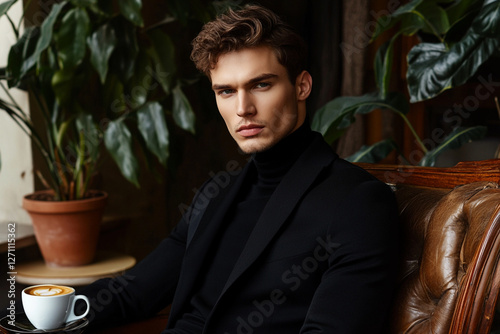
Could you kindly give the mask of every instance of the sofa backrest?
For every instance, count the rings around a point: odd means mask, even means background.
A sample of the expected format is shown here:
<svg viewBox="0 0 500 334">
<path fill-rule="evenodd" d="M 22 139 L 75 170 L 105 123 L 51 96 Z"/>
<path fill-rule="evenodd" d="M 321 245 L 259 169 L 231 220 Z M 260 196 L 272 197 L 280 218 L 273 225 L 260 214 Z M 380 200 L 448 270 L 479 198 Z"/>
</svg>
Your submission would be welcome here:
<svg viewBox="0 0 500 334">
<path fill-rule="evenodd" d="M 391 333 L 488 333 L 492 326 L 500 285 L 500 190 L 500 159 L 483 162 L 467 163 L 451 168 L 412 167 L 410 173 L 408 167 L 359 164 L 393 187 L 398 201 L 401 223 L 400 279 L 390 321 Z"/>
</svg>

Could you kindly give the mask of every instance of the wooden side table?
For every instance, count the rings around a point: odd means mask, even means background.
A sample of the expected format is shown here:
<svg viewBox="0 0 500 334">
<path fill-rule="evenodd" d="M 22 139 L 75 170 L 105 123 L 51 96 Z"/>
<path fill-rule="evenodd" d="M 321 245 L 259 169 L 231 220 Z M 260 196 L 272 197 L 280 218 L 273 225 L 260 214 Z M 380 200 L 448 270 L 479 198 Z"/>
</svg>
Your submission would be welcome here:
<svg viewBox="0 0 500 334">
<path fill-rule="evenodd" d="M 132 256 L 109 252 L 98 252 L 95 261 L 89 265 L 74 267 L 47 267 L 42 259 L 27 263 L 20 263 L 16 265 L 16 282 L 27 285 L 33 285 L 50 283 L 73 286 L 78 286 L 87 285 L 101 278 L 108 277 L 113 277 L 121 274 L 126 270 L 132 267 L 136 264 L 136 259 Z"/>
</svg>

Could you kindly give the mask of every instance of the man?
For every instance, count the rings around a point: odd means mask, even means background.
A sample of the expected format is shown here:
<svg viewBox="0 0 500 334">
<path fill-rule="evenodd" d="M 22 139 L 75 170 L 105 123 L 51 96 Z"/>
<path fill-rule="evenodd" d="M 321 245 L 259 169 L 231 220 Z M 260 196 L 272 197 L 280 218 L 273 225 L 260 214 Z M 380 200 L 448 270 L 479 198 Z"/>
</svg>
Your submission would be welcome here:
<svg viewBox="0 0 500 334">
<path fill-rule="evenodd" d="M 162 333 L 376 333 L 381 331 L 388 314 L 396 256 L 396 206 L 390 189 L 363 170 L 339 158 L 316 132 L 311 131 L 307 122 L 306 101 L 312 89 L 312 78 L 305 68 L 305 50 L 303 41 L 273 13 L 262 7 L 250 6 L 238 11 L 231 11 L 206 25 L 194 41 L 192 57 L 197 67 L 210 77 L 218 108 L 230 133 L 241 149 L 253 157 L 239 174 L 231 169 L 206 182 L 197 193 L 190 208 L 168 238 L 151 254 L 123 277 L 101 280 L 82 290 L 95 303 L 89 319 L 94 324 L 111 319 L 118 321 L 149 316 L 172 303 L 167 329 Z"/>
</svg>

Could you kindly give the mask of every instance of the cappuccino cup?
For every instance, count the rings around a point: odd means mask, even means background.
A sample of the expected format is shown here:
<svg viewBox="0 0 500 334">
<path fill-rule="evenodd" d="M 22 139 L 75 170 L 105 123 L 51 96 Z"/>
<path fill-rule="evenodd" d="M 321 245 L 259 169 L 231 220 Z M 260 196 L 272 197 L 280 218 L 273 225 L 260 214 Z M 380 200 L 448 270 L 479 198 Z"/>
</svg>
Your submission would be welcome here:
<svg viewBox="0 0 500 334">
<path fill-rule="evenodd" d="M 65 324 L 85 317 L 88 313 L 90 309 L 90 304 L 88 298 L 83 295 L 75 295 L 75 290 L 71 287 L 59 285 L 44 284 L 25 288 L 22 292 L 22 300 L 24 311 L 28 319 L 35 328 L 45 330 L 50 330 L 59 328 Z M 75 315 L 74 311 L 76 300 L 84 300 L 87 305 L 86 311 L 80 315 Z"/>
</svg>

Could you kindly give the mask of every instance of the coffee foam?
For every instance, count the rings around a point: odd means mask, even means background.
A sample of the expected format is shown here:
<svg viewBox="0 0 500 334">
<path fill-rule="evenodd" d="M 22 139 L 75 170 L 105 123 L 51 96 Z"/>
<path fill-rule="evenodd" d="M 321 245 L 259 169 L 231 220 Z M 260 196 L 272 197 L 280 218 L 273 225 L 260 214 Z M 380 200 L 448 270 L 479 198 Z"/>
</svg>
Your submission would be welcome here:
<svg viewBox="0 0 500 334">
<path fill-rule="evenodd" d="M 33 287 L 25 291 L 27 292 L 25 293 L 35 296 L 54 296 L 67 294 L 73 292 L 73 289 L 68 287 L 62 286 L 56 286 L 47 285 L 43 286 L 39 286 Z"/>
</svg>

